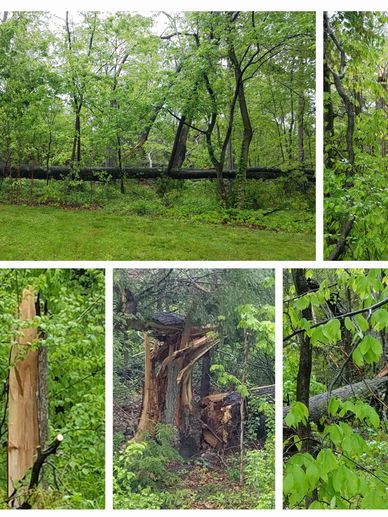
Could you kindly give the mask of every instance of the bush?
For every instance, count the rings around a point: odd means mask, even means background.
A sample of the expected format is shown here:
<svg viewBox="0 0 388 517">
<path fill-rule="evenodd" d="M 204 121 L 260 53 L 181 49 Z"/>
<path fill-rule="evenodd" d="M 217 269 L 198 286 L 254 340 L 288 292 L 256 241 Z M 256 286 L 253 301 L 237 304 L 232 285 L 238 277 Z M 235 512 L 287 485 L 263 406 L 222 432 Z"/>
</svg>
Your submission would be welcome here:
<svg viewBox="0 0 388 517">
<path fill-rule="evenodd" d="M 176 429 L 171 425 L 159 424 L 156 430 L 155 437 L 140 443 L 131 442 L 122 453 L 116 454 L 114 460 L 114 508 L 160 508 L 172 506 L 168 494 L 162 490 L 175 483 L 178 479 L 176 474 L 168 469 L 169 463 L 179 463 L 183 460 L 173 447 L 176 439 Z"/>
</svg>

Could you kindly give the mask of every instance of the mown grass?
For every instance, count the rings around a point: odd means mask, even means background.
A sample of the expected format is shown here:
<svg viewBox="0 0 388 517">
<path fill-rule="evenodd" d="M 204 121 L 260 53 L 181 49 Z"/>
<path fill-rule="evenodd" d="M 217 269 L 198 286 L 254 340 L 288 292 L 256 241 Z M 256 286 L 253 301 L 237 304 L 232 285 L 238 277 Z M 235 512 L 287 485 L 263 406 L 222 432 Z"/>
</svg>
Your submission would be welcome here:
<svg viewBox="0 0 388 517">
<path fill-rule="evenodd" d="M 35 207 L 20 205 L 0 205 L 0 260 L 313 260 L 315 256 L 315 237 L 310 233 L 303 234 L 276 232 L 240 227 L 231 227 L 213 224 L 199 223 L 175 220 L 164 217 L 157 218 L 148 216 L 118 215 L 96 210 L 78 210 L 39 206 Z"/>
</svg>

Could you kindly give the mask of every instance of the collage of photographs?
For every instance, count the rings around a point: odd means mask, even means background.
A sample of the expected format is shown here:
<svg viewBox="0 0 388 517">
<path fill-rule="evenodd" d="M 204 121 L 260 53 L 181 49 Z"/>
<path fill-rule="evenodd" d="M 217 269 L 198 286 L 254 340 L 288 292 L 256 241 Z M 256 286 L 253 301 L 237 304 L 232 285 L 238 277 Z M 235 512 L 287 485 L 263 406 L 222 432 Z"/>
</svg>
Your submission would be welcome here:
<svg viewBox="0 0 388 517">
<path fill-rule="evenodd" d="M 197 2 L 197 7 L 170 1 L 137 4 L 114 1 L 108 4 L 87 2 L 56 8 L 53 3 L 13 2 L 0 12 L 0 514 L 17 509 L 43 510 L 65 515 L 69 509 L 110 515 L 116 511 L 165 510 L 272 511 L 281 514 L 291 511 L 388 511 L 388 6 L 381 1 L 361 2 L 268 2 Z"/>
</svg>

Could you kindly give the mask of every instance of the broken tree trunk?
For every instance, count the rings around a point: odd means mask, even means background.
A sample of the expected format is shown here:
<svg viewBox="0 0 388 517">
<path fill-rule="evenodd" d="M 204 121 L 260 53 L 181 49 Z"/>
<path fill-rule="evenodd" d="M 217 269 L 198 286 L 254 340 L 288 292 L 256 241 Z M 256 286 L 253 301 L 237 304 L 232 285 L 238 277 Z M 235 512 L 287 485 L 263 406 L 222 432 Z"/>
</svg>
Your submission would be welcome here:
<svg viewBox="0 0 388 517">
<path fill-rule="evenodd" d="M 371 380 L 366 380 L 350 385 L 344 386 L 332 391 L 330 395 L 328 391 L 309 398 L 309 413 L 311 421 L 318 422 L 322 416 L 324 416 L 327 411 L 327 404 L 330 397 L 335 397 L 341 400 L 346 400 L 354 397 L 358 398 L 362 397 L 375 396 L 381 391 L 388 382 L 388 376 L 380 378 L 376 378 Z M 290 409 L 290 406 L 285 406 L 283 409 L 283 418 L 284 420 Z"/>
<path fill-rule="evenodd" d="M 182 456 L 189 457 L 199 451 L 202 429 L 199 405 L 193 400 L 192 389 L 192 370 L 197 361 L 216 345 L 217 341 L 208 336 L 209 329 L 205 327 L 193 327 L 188 323 L 181 327 L 175 326 L 163 326 L 159 321 L 154 323 L 152 331 L 156 339 L 152 350 L 148 332 L 145 333 L 145 375 L 142 410 L 138 428 L 133 440 L 140 441 L 153 432 L 157 423 L 164 423 L 174 425 L 178 432 L 178 441 L 177 446 Z"/>
<path fill-rule="evenodd" d="M 30 327 L 23 325 L 16 344 L 12 346 L 9 379 L 8 442 L 8 496 L 11 497 L 15 490 L 15 484 L 25 476 L 27 470 L 32 467 L 36 450 L 40 443 L 39 436 L 39 428 L 37 395 L 38 385 L 38 350 L 34 345 L 39 336 L 36 327 Z M 34 293 L 28 289 L 24 289 L 18 315 L 21 322 L 32 321 L 35 317 Z M 10 505 L 14 505 L 15 501 L 11 500 Z"/>
</svg>

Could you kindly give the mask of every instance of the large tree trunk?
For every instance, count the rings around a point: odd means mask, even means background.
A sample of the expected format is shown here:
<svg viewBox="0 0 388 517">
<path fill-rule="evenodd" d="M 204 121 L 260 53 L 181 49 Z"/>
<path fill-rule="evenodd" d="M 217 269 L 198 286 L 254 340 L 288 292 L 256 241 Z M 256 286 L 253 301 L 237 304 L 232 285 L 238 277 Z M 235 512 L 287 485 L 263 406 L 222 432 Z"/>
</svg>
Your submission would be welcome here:
<svg viewBox="0 0 388 517">
<path fill-rule="evenodd" d="M 186 180 L 215 179 L 220 178 L 220 180 L 236 178 L 236 172 L 232 170 L 225 170 L 221 167 L 217 169 L 182 169 L 178 171 L 172 171 L 168 173 L 164 170 L 159 168 L 131 167 L 116 168 L 102 167 L 82 167 L 79 171 L 79 176 L 81 180 L 88 181 L 101 181 L 101 172 L 105 172 L 109 174 L 112 179 L 120 179 L 122 173 L 128 178 L 139 179 L 157 179 L 164 175 L 173 179 Z M 315 182 L 314 171 L 315 170 L 303 167 L 294 168 L 288 171 L 282 170 L 276 167 L 249 167 L 247 170 L 247 178 L 252 179 L 270 180 L 282 177 L 287 177 L 293 172 L 300 169 L 305 175 L 307 180 L 312 183 Z M 10 165 L 0 162 L 0 165 L 3 169 L 3 177 L 31 178 L 32 168 L 26 164 L 22 164 L 18 166 Z M 53 166 L 49 168 L 50 179 L 55 180 L 63 180 L 71 171 L 70 167 L 62 166 Z M 34 166 L 34 179 L 47 179 L 47 167 Z"/>
<path fill-rule="evenodd" d="M 331 393 L 325 392 L 314 396 L 309 399 L 309 415 L 310 421 L 317 422 L 327 413 L 327 406 L 329 398 L 335 397 L 341 400 L 345 400 L 353 398 L 368 397 L 368 396 L 372 397 L 382 391 L 387 384 L 388 386 L 388 376 L 377 378 L 370 380 L 364 380 L 355 384 L 347 385 L 332 391 Z M 285 419 L 291 407 L 286 405 L 283 409 L 283 419 Z"/>
<path fill-rule="evenodd" d="M 38 335 L 36 327 L 22 327 L 20 331 L 17 344 L 13 345 L 11 353 L 11 365 L 9 375 L 9 400 L 8 423 L 8 496 L 11 497 L 14 493 L 16 483 L 24 477 L 28 469 L 32 467 L 37 448 L 40 442 L 37 393 L 38 389 L 38 351 L 36 347 L 36 342 Z M 22 294 L 22 298 L 19 308 L 19 321 L 31 321 L 36 317 L 34 294 L 31 290 L 25 289 Z M 10 502 L 10 506 L 19 505 L 13 498 Z"/>
</svg>

